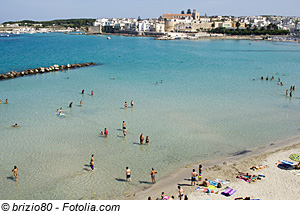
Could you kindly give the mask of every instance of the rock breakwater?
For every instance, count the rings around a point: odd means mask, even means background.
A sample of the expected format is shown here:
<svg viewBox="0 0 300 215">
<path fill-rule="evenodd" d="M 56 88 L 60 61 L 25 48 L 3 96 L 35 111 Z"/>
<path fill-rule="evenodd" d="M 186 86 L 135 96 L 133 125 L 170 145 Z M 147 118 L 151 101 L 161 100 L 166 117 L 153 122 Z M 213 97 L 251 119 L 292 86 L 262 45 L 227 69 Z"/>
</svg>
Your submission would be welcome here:
<svg viewBox="0 0 300 215">
<path fill-rule="evenodd" d="M 5 74 L 0 74 L 0 80 L 13 79 L 11 78 L 22 77 L 28 75 L 40 74 L 50 72 L 55 72 L 63 70 L 75 69 L 76 68 L 85 67 L 93 65 L 97 65 L 93 62 L 89 62 L 91 63 L 84 63 L 70 64 L 64 65 L 58 66 L 60 65 L 55 65 L 47 67 L 39 67 L 34 69 L 30 69 L 22 71 L 16 72 L 18 71 L 12 71 Z"/>
</svg>

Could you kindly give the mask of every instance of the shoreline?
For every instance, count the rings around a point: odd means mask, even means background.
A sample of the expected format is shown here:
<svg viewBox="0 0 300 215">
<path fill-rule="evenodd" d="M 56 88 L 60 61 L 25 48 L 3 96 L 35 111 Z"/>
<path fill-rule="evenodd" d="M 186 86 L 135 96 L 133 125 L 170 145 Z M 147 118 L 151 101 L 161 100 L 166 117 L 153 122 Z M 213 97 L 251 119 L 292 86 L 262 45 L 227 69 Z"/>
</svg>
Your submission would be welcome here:
<svg viewBox="0 0 300 215">
<path fill-rule="evenodd" d="M 265 159 L 271 156 L 279 156 L 276 154 L 287 152 L 292 149 L 296 154 L 300 149 L 300 136 L 296 136 L 294 137 L 264 146 L 242 151 L 241 154 L 237 153 L 233 154 L 234 155 L 211 160 L 206 160 L 195 163 L 189 164 L 176 170 L 168 175 L 158 180 L 155 185 L 145 186 L 143 188 L 130 192 L 123 200 L 147 200 L 148 196 L 151 196 L 153 200 L 160 196 L 161 192 L 165 192 L 166 195 L 170 196 L 174 196 L 176 201 L 178 195 L 177 186 L 180 185 L 184 190 L 184 194 L 188 195 L 189 199 L 202 199 L 196 197 L 201 192 L 195 190 L 197 186 L 190 186 L 190 174 L 194 168 L 198 173 L 198 165 L 202 163 L 203 169 L 203 173 L 202 182 L 206 177 L 210 180 L 214 180 L 217 178 L 224 180 L 230 180 L 229 184 L 223 186 L 234 186 L 241 181 L 242 186 L 248 185 L 247 183 L 236 179 L 236 175 L 239 171 L 246 172 L 253 174 L 260 174 L 264 172 L 263 170 L 253 172 L 249 168 L 257 165 L 264 164 Z M 233 195 L 231 199 L 222 195 L 214 195 L 210 197 L 217 197 L 216 199 L 222 200 L 233 199 L 240 195 Z M 275 165 L 271 166 L 276 167 L 275 163 L 281 160 L 289 160 L 289 157 L 278 157 L 277 160 L 270 161 Z M 209 194 L 201 193 L 206 200 Z M 300 197 L 300 192 L 298 195 L 298 200 Z M 300 184 L 300 176 L 299 178 L 299 186 Z M 277 200 L 272 198 L 269 200 Z M 292 176 L 298 177 L 289 173 Z M 265 170 L 271 169 L 270 167 Z"/>
</svg>

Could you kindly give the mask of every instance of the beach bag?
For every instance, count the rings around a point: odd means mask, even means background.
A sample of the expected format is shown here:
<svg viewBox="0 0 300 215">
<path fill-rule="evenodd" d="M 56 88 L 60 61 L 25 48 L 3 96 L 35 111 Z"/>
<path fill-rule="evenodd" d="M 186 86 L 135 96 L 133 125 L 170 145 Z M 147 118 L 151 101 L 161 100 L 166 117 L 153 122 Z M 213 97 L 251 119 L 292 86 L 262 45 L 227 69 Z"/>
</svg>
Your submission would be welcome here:
<svg viewBox="0 0 300 215">
<path fill-rule="evenodd" d="M 217 186 L 217 188 L 221 188 L 222 187 L 221 183 L 218 183 Z"/>
</svg>

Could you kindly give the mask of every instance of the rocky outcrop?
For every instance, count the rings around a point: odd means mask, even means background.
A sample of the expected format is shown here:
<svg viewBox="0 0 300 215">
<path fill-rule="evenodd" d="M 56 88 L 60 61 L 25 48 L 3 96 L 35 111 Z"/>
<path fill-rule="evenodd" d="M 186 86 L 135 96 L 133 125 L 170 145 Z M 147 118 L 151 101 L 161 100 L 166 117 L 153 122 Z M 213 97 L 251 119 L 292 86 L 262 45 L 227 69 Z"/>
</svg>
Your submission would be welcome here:
<svg viewBox="0 0 300 215">
<path fill-rule="evenodd" d="M 90 63 L 84 63 L 70 64 L 64 65 L 58 66 L 60 65 L 55 65 L 47 67 L 39 67 L 34 69 L 30 69 L 22 71 L 16 72 L 17 71 L 12 71 L 8 73 L 4 74 L 0 74 L 0 80 L 12 79 L 13 78 L 22 76 L 21 77 L 28 75 L 40 74 L 50 72 L 57 72 L 57 71 L 73 69 L 77 68 L 86 67 L 92 65 L 97 65 L 93 62 Z"/>
</svg>

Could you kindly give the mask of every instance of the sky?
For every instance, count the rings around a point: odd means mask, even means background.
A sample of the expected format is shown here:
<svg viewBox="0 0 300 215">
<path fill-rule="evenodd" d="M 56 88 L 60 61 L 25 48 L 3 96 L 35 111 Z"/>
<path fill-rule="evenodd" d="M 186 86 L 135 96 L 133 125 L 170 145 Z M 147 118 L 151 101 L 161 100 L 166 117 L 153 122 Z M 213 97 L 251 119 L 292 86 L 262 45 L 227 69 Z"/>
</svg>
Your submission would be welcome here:
<svg viewBox="0 0 300 215">
<path fill-rule="evenodd" d="M 187 11 L 187 9 L 195 9 L 202 15 L 207 14 L 208 16 L 217 15 L 247 16 L 262 15 L 300 16 L 300 0 L 290 0 L 286 1 L 280 0 L 0 0 L 0 23 L 8 21 L 33 20 L 38 21 L 75 18 L 116 18 L 120 17 L 131 18 L 138 18 L 139 15 L 142 19 L 151 18 L 157 18 L 165 13 L 181 13 L 182 10 Z"/>
</svg>

